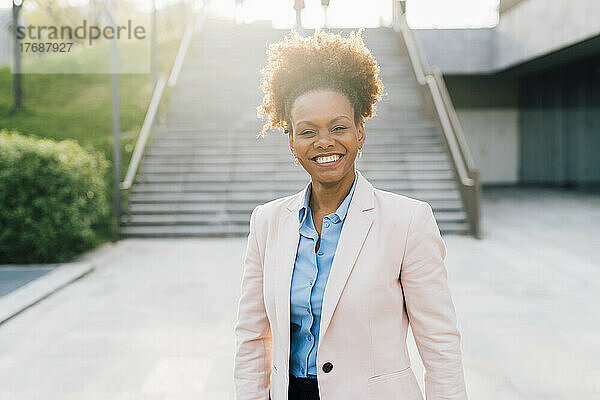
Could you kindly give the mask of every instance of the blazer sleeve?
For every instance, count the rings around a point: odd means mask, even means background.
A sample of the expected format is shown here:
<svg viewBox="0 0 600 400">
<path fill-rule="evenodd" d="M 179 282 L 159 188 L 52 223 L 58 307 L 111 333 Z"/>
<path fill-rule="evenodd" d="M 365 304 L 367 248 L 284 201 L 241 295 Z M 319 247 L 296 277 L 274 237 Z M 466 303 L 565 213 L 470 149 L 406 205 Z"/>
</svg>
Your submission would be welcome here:
<svg viewBox="0 0 600 400">
<path fill-rule="evenodd" d="M 443 399 L 462 400 L 467 399 L 461 355 L 461 337 L 458 329 L 454 306 L 447 282 L 447 273 L 444 263 L 446 247 L 441 235 L 430 205 L 426 202 L 418 202 L 410 224 L 400 277 L 405 299 L 406 310 L 417 347 L 425 368 L 425 392 L 427 400 L 439 400 Z"/>
<path fill-rule="evenodd" d="M 237 321 L 235 326 L 236 344 L 236 349 L 234 367 L 234 376 L 236 396 L 237 400 L 267 400 L 269 396 L 271 363 L 272 363 L 272 338 L 270 326 L 265 309 L 263 293 L 263 260 L 256 232 L 256 219 L 261 207 L 260 205 L 255 208 L 251 214 L 247 248 L 245 254 L 243 276 L 241 286 L 241 295 L 238 305 Z"/>
</svg>

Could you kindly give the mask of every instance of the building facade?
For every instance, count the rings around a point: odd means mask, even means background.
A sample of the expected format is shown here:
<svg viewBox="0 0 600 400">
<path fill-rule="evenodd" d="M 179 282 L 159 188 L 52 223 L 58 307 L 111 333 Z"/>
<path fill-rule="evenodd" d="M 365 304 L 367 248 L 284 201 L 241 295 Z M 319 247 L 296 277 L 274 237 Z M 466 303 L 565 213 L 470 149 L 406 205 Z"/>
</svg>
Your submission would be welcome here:
<svg viewBox="0 0 600 400">
<path fill-rule="evenodd" d="M 430 64 L 438 66 L 444 74 L 448 87 L 484 184 L 533 184 L 584 187 L 600 185 L 600 18 L 600 2 L 593 0 L 511 0 L 500 2 L 500 19 L 497 27 L 486 29 L 418 29 L 415 33 Z"/>
</svg>

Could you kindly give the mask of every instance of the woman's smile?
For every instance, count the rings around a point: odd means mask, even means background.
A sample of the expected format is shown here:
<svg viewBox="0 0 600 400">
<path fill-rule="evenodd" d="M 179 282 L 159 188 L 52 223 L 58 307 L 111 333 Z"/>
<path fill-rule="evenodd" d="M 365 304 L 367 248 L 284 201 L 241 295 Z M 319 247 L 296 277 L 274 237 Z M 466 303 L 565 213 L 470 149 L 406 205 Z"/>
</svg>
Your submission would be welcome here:
<svg viewBox="0 0 600 400">
<path fill-rule="evenodd" d="M 313 160 L 318 166 L 323 167 L 333 167 L 339 165 L 340 161 L 343 157 L 343 155 L 341 154 L 334 154 L 332 155 L 315 157 L 310 160 Z"/>
</svg>

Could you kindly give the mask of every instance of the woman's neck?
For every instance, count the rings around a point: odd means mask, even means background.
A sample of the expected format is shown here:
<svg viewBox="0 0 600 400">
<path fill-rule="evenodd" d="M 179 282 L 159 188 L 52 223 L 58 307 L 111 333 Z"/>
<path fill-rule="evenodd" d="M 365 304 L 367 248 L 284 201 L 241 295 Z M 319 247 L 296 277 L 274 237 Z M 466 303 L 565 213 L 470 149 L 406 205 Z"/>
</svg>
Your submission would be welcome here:
<svg viewBox="0 0 600 400">
<path fill-rule="evenodd" d="M 345 176 L 338 182 L 332 183 L 323 183 L 316 181 L 311 181 L 311 193 L 309 202 L 311 210 L 318 214 L 329 214 L 335 211 L 341 204 L 350 191 L 354 182 L 356 172 L 354 172 Z"/>
</svg>

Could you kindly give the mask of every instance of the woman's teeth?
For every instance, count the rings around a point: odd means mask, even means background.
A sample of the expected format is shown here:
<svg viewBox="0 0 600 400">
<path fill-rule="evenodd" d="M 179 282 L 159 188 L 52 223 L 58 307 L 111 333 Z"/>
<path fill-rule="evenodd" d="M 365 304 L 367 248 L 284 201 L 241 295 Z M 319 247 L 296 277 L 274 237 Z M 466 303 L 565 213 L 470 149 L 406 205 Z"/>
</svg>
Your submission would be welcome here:
<svg viewBox="0 0 600 400">
<path fill-rule="evenodd" d="M 340 155 L 330 155 L 332 156 L 322 157 L 318 157 L 316 160 L 316 162 L 320 164 L 325 163 L 337 161 L 340 157 Z"/>
</svg>

